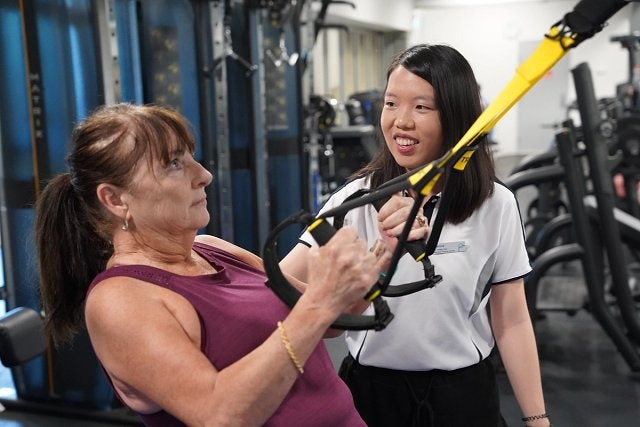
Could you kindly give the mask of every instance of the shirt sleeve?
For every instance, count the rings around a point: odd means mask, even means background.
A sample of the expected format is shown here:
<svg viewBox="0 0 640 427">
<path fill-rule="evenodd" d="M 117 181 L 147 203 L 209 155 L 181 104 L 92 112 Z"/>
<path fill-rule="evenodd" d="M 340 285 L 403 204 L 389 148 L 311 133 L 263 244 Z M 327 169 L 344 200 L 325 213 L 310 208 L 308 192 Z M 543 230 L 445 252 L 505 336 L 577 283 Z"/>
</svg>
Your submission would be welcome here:
<svg viewBox="0 0 640 427">
<path fill-rule="evenodd" d="M 498 284 L 511 281 L 525 276 L 532 270 L 529 258 L 526 248 L 524 229 L 515 197 L 511 191 L 496 184 L 496 192 L 500 192 L 501 205 L 501 209 L 498 245 L 497 250 L 497 260 L 492 279 L 492 284 Z"/>
</svg>

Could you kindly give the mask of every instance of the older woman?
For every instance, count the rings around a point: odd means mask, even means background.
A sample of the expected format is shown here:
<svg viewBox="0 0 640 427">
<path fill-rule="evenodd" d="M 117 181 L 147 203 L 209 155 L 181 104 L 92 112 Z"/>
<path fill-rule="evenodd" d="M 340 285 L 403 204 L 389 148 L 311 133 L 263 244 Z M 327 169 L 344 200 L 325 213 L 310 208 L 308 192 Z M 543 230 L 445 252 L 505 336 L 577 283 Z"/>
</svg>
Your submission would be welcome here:
<svg viewBox="0 0 640 427">
<path fill-rule="evenodd" d="M 150 426 L 188 425 L 193 426 L 231 425 L 254 426 L 363 426 L 347 387 L 340 380 L 321 341 L 331 323 L 352 304 L 360 302 L 390 258 L 375 259 L 352 230 L 339 231 L 328 244 L 309 254 L 309 285 L 296 283 L 305 292 L 291 311 L 267 288 L 260 258 L 219 238 L 196 234 L 209 221 L 205 191 L 213 175 L 193 159 L 194 142 L 181 115 L 161 107 L 124 104 L 101 108 L 76 127 L 68 160 L 71 170 L 52 179 L 38 200 L 36 226 L 41 292 L 48 332 L 58 343 L 72 337 L 84 318 L 94 349 L 119 398 Z"/>
</svg>

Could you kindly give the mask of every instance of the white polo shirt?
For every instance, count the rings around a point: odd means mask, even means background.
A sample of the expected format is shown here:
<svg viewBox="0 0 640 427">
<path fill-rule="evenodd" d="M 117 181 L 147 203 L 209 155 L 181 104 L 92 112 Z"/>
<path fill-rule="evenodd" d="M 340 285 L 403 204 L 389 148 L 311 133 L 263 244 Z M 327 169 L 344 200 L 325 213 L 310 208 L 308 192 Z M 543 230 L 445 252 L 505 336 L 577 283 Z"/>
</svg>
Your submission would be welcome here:
<svg viewBox="0 0 640 427">
<path fill-rule="evenodd" d="M 463 223 L 455 225 L 445 223 L 435 252 L 430 258 L 436 273 L 443 278 L 435 287 L 400 297 L 384 297 L 395 317 L 383 331 L 346 331 L 346 341 L 351 355 L 363 365 L 402 370 L 452 370 L 473 365 L 489 355 L 494 343 L 486 308 L 491 286 L 521 278 L 531 271 L 524 240 L 524 232 L 516 201 L 512 192 L 500 183 L 495 183 L 493 195 Z M 365 240 L 370 248 L 378 238 L 377 213 L 371 204 L 348 211 L 344 219 L 344 225 L 356 228 L 361 239 Z M 423 263 L 417 262 L 408 254 L 404 254 L 389 285 L 408 283 L 424 279 Z M 368 177 L 351 181 L 336 192 L 322 208 L 321 213 L 339 205 L 350 195 L 362 188 L 369 188 Z M 311 235 L 305 232 L 300 239 L 308 245 L 316 245 Z M 369 308 L 364 314 L 373 314 L 373 307 Z"/>
</svg>

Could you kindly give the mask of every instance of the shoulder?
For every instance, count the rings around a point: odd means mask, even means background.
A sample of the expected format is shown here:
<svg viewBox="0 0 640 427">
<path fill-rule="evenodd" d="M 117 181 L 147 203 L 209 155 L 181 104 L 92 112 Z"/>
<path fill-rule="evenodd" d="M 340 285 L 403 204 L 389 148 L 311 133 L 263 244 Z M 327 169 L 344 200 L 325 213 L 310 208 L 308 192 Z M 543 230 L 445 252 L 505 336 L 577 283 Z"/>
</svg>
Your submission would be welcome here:
<svg viewBox="0 0 640 427">
<path fill-rule="evenodd" d="M 498 197 L 509 199 L 514 199 L 515 195 L 511 189 L 505 184 L 501 181 L 497 180 L 493 182 L 494 190 L 494 194 L 498 194 Z"/>
<path fill-rule="evenodd" d="M 165 330 L 172 325 L 180 325 L 180 329 L 194 342 L 199 342 L 199 321 L 195 309 L 185 298 L 177 293 L 158 285 L 133 278 L 124 276 L 113 276 L 98 283 L 87 297 L 84 310 L 86 323 L 92 342 L 97 343 L 119 342 L 133 345 L 137 339 L 142 338 L 141 334 L 152 334 L 158 330 Z M 165 328 L 158 326 L 165 324 Z M 136 325 L 135 329 L 130 327 Z"/>
<path fill-rule="evenodd" d="M 506 219 L 520 216 L 519 208 L 517 200 L 513 192 L 501 182 L 497 181 L 493 183 L 493 192 L 474 212 L 472 216 L 478 221 L 483 223 L 487 222 L 486 226 L 492 225 L 496 226 L 503 222 L 496 219 Z"/>
<path fill-rule="evenodd" d="M 140 310 L 140 307 L 153 309 L 154 306 L 161 309 L 173 305 L 173 301 L 178 301 L 179 305 L 183 300 L 176 293 L 156 284 L 132 277 L 119 275 L 105 278 L 96 284 L 87 296 L 85 306 L 85 312 L 88 322 L 92 317 L 101 322 L 119 319 L 127 319 L 131 316 L 135 317 L 140 315 L 144 317 L 144 310 Z"/>
<path fill-rule="evenodd" d="M 160 408 L 141 390 L 141 385 L 134 382 L 151 365 L 155 370 L 162 369 L 167 357 L 166 348 L 190 348 L 190 354 L 196 354 L 201 345 L 201 334 L 199 317 L 194 307 L 182 296 L 166 288 L 126 276 L 114 276 L 99 282 L 87 298 L 85 306 L 85 321 L 94 351 L 124 402 L 135 411 L 147 413 L 156 411 Z M 177 350 L 173 353 L 184 356 L 185 352 Z"/>
<path fill-rule="evenodd" d="M 499 206 L 517 206 L 517 200 L 515 195 L 512 190 L 500 181 L 495 181 L 493 184 L 493 193 L 488 200 L 492 206 L 496 207 Z"/>
<path fill-rule="evenodd" d="M 225 251 L 254 267 L 263 270 L 263 265 L 260 257 L 247 250 L 215 236 L 202 234 L 195 237 L 195 242 L 203 244 Z"/>
<path fill-rule="evenodd" d="M 363 177 L 357 178 L 344 184 L 336 193 L 340 192 L 347 197 L 355 192 L 359 190 L 367 190 L 371 188 L 370 181 L 370 176 Z"/>
</svg>

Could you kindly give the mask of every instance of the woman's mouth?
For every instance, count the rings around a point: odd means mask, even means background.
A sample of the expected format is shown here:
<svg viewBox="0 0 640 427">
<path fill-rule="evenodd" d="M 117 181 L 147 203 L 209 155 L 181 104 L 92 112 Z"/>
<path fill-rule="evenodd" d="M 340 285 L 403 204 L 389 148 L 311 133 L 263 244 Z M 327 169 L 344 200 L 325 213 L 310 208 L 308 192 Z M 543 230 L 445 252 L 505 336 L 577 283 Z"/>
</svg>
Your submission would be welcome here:
<svg viewBox="0 0 640 427">
<path fill-rule="evenodd" d="M 403 137 L 396 137 L 395 140 L 396 144 L 405 147 L 414 145 L 418 143 L 418 141 L 414 139 Z"/>
</svg>

